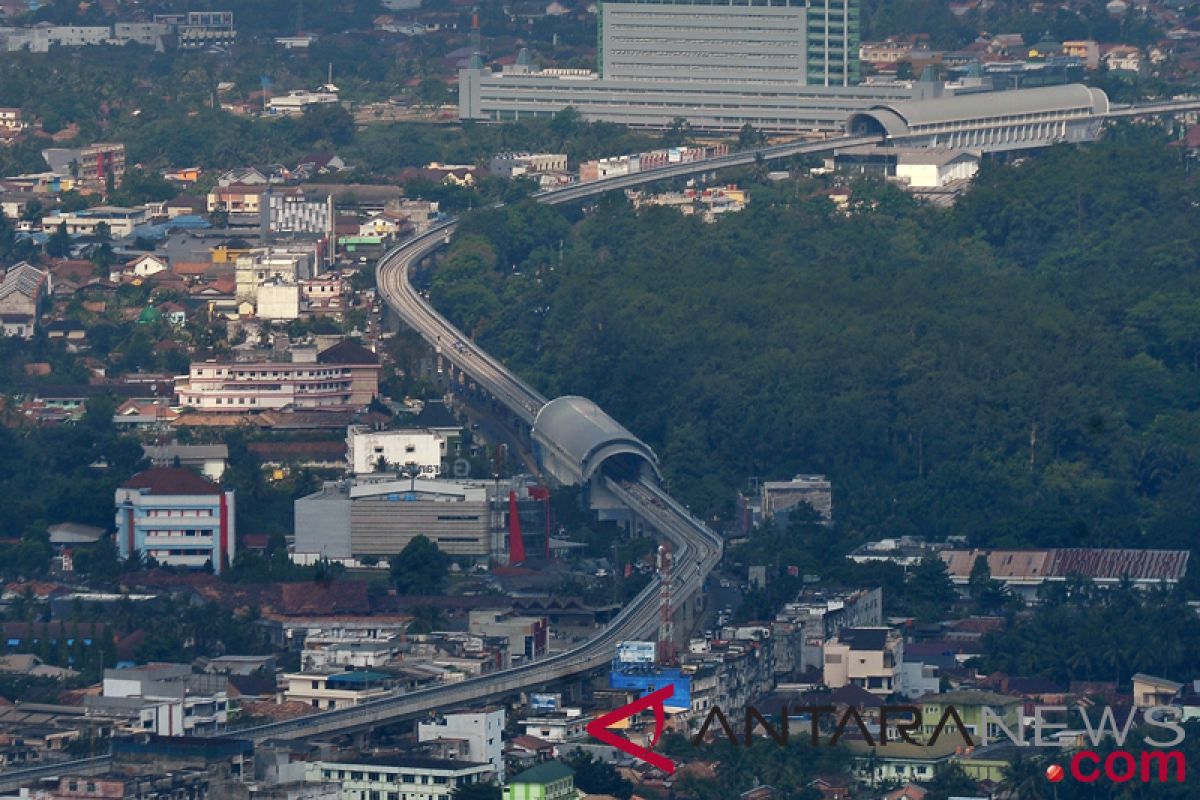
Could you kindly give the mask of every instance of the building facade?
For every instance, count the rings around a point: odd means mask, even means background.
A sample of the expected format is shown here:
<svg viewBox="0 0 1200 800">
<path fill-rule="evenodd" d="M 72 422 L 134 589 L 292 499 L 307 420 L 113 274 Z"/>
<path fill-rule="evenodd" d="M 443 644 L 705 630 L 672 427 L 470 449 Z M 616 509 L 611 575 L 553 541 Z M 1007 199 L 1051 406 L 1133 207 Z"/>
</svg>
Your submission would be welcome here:
<svg viewBox="0 0 1200 800">
<path fill-rule="evenodd" d="M 364 474 L 380 471 L 381 462 L 387 469 L 407 471 L 414 470 L 421 478 L 436 478 L 440 473 L 445 444 L 443 439 L 435 433 L 422 430 L 406 430 L 374 431 L 362 426 L 351 426 L 347 432 L 347 459 L 354 474 Z"/>
<path fill-rule="evenodd" d="M 269 232 L 304 232 L 331 235 L 333 231 L 334 209 L 333 195 L 319 198 L 306 198 L 302 192 L 286 193 L 278 193 L 270 192 L 268 196 L 266 227 Z"/>
<path fill-rule="evenodd" d="M 559 761 L 550 761 L 535 766 L 516 775 L 503 788 L 503 800 L 568 800 L 577 796 L 574 784 L 574 770 Z"/>
<path fill-rule="evenodd" d="M 52 289 L 49 271 L 40 270 L 25 262 L 20 262 L 6 270 L 0 284 L 0 334 L 26 339 L 32 338 L 38 323 L 41 300 Z"/>
<path fill-rule="evenodd" d="M 832 519 L 832 490 L 830 481 L 823 475 L 799 475 L 788 481 L 767 481 L 762 484 L 762 513 L 764 517 L 775 518 L 777 526 L 786 527 L 788 514 L 802 504 L 809 505 L 826 523 Z"/>
<path fill-rule="evenodd" d="M 189 568 L 207 568 L 218 574 L 233 560 L 236 549 L 235 490 L 224 490 L 218 485 L 184 467 L 161 467 L 140 472 L 121 485 L 115 492 L 117 541 L 120 556 L 125 559 L 135 552 L 167 565 Z"/>
<path fill-rule="evenodd" d="M 849 628 L 841 631 L 836 638 L 825 643 L 823 676 L 826 686 L 834 689 L 849 685 L 858 687 L 879 696 L 887 696 L 901 689 L 900 677 L 903 658 L 903 641 L 898 634 L 887 628 Z"/>
<path fill-rule="evenodd" d="M 374 479 L 367 478 L 327 483 L 320 491 L 295 500 L 296 522 L 293 559 L 304 564 L 323 558 L 338 560 L 357 559 L 363 556 L 387 557 L 399 553 L 417 535 L 425 536 L 447 554 L 481 559 L 505 557 L 510 512 L 509 491 L 520 490 L 519 508 L 537 501 L 525 499 L 527 492 L 506 482 L 384 476 Z"/>
<path fill-rule="evenodd" d="M 604 79 L 596 75 L 559 75 L 553 70 L 535 70 L 495 72 L 481 67 L 460 70 L 459 95 L 459 118 L 500 122 L 551 117 L 570 106 L 588 121 L 606 121 L 638 128 L 667 129 L 675 119 L 684 118 L 695 129 L 735 133 L 748 123 L 761 132 L 799 134 L 842 132 L 850 115 L 883 103 L 921 99 L 930 87 L 920 84 L 895 84 L 839 86 L 808 85 L 804 83 L 751 84 L 714 80 L 707 83 Z"/>
<path fill-rule="evenodd" d="M 366 671 L 349 671 L 338 670 L 331 672 L 313 672 L 291 673 L 281 676 L 286 688 L 283 694 L 284 700 L 305 703 L 315 709 L 332 710 L 356 706 L 368 701 L 381 698 L 388 693 L 380 674 Z"/>
<path fill-rule="evenodd" d="M 444 714 L 431 721 L 419 721 L 417 727 L 418 742 L 425 742 L 437 739 L 463 739 L 466 745 L 465 759 L 474 762 L 489 763 L 496 775 L 504 775 L 503 744 L 503 732 L 505 724 L 505 711 L 503 707 L 472 711 L 463 711 Z"/>
<path fill-rule="evenodd" d="M 604 80 L 666 81 L 671 82 L 849 86 L 858 80 L 859 13 L 857 0 L 737 0 L 721 2 L 676 2 L 672 0 L 649 0 L 645 2 L 604 2 L 599 6 L 599 71 Z"/>
<path fill-rule="evenodd" d="M 496 776 L 490 764 L 411 757 L 380 756 L 346 761 L 320 761 L 309 764 L 306 780 L 313 781 L 335 782 L 341 785 L 343 800 L 450 800 L 459 788 L 490 781 Z"/>
<path fill-rule="evenodd" d="M 275 357 L 246 361 L 223 361 L 213 360 L 191 363 L 188 375 L 175 379 L 180 405 L 204 411 L 231 412 L 250 412 L 289 407 L 300 409 L 341 409 L 366 407 L 377 394 L 380 365 L 375 354 L 352 342 L 344 341 L 319 353 L 313 348 L 292 348 L 290 361 Z"/>
<path fill-rule="evenodd" d="M 190 665 L 154 663 L 138 667 L 123 669 L 108 669 L 104 671 L 102 695 L 86 697 L 86 714 L 91 717 L 110 718 L 117 722 L 116 727 L 130 732 L 153 733 L 163 736 L 190 736 L 211 735 L 224 729 L 230 718 L 231 706 L 227 691 L 227 680 L 224 676 L 193 674 Z"/>
</svg>

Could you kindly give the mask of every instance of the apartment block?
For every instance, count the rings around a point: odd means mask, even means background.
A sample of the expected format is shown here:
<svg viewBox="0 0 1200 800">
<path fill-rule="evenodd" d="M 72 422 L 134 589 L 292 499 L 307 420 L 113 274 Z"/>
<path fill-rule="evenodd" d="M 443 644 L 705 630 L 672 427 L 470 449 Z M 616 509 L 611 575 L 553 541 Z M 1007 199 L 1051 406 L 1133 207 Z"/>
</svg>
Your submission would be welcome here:
<svg viewBox="0 0 1200 800">
<path fill-rule="evenodd" d="M 903 660 L 903 641 L 897 632 L 881 627 L 851 628 L 843 630 L 834 638 L 824 644 L 824 684 L 834 689 L 849 685 L 856 686 L 879 696 L 885 696 L 900 690 L 901 664 Z"/>
<path fill-rule="evenodd" d="M 191 363 L 188 375 L 177 378 L 175 388 L 181 405 L 205 411 L 244 413 L 291 407 L 297 409 L 341 409 L 366 407 L 378 392 L 379 361 L 375 354 L 358 344 L 347 340 L 319 352 L 315 347 L 295 347 L 285 354 L 255 354 L 245 361 L 212 360 Z"/>
<path fill-rule="evenodd" d="M 366 670 L 335 670 L 283 674 L 282 681 L 286 687 L 283 692 L 283 701 L 305 703 L 315 709 L 331 710 L 356 706 L 368 701 L 381 698 L 389 694 L 386 686 L 389 676 Z"/>
<path fill-rule="evenodd" d="M 418 741 L 423 743 L 438 740 L 461 740 L 464 746 L 460 750 L 463 760 L 486 763 L 491 766 L 496 775 L 504 775 L 503 744 L 503 733 L 505 725 L 505 711 L 502 706 L 474 711 L 461 711 L 442 714 L 432 721 L 420 721 L 417 725 Z"/>
<path fill-rule="evenodd" d="M 123 559 L 136 552 L 166 565 L 196 569 L 205 568 L 219 574 L 234 558 L 236 547 L 235 491 L 226 490 L 186 467 L 157 467 L 136 474 L 115 491 L 115 519 L 118 550 Z"/>
<path fill-rule="evenodd" d="M 835 638 L 843 629 L 879 626 L 882 622 L 882 590 L 877 588 L 837 592 L 806 592 L 794 602 L 786 604 L 777 615 L 774 627 L 776 634 L 776 669 L 778 673 L 799 672 L 823 669 L 825 642 Z"/>
<path fill-rule="evenodd" d="M 217 675 L 193 674 L 190 665 L 157 663 L 123 669 L 105 669 L 102 694 L 84 698 L 87 717 L 117 719 L 118 727 L 129 732 L 152 733 L 164 736 L 195 736 L 210 735 L 224 729 L 229 721 L 231 708 L 227 692 L 227 678 Z"/>
</svg>

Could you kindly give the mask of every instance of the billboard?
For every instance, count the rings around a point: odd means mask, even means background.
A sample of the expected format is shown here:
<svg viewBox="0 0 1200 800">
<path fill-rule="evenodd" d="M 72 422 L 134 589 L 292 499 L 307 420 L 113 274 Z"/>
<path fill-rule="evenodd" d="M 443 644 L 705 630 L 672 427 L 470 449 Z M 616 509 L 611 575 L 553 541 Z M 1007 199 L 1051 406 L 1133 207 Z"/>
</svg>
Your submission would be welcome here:
<svg viewBox="0 0 1200 800">
<path fill-rule="evenodd" d="M 626 664 L 653 664 L 656 659 L 656 643 L 644 641 L 624 641 L 617 644 L 616 658 L 619 663 Z"/>
<path fill-rule="evenodd" d="M 557 711 L 560 704 L 561 696 L 557 694 L 531 694 L 529 697 L 530 708 L 532 712 L 543 712 L 552 713 Z"/>
<path fill-rule="evenodd" d="M 636 691 L 642 696 L 667 686 L 674 686 L 673 696 L 665 701 L 664 707 L 670 709 L 690 709 L 690 677 L 683 676 L 678 668 L 667 668 L 651 666 L 629 666 L 622 668 L 618 666 L 613 668 L 610 673 L 610 687 L 617 690 Z"/>
</svg>

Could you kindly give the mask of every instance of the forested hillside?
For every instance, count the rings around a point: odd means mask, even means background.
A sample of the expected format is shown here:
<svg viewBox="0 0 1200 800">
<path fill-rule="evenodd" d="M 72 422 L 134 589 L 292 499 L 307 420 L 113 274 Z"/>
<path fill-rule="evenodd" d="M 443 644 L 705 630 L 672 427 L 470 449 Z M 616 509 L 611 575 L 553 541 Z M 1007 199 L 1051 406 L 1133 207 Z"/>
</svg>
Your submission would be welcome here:
<svg viewBox="0 0 1200 800">
<path fill-rule="evenodd" d="M 459 324 L 550 396 L 570 392 L 591 396 L 659 452 L 674 493 L 713 514 L 728 514 L 735 489 L 750 477 L 783 478 L 799 472 L 825 472 L 835 483 L 835 513 L 843 532 L 854 536 L 967 534 L 980 544 L 1191 546 L 1200 508 L 1200 274 L 1200 192 L 1183 169 L 1180 154 L 1153 130 L 1130 127 L 1094 146 L 1046 151 L 1018 166 L 986 166 L 973 189 L 952 211 L 921 207 L 897 191 L 877 186 L 858 186 L 850 214 L 842 214 L 804 182 L 751 189 L 751 206 L 710 226 L 663 208 L 635 213 L 622 197 L 609 197 L 584 220 L 532 205 L 477 212 L 467 219 L 434 277 L 433 298 Z"/>
</svg>

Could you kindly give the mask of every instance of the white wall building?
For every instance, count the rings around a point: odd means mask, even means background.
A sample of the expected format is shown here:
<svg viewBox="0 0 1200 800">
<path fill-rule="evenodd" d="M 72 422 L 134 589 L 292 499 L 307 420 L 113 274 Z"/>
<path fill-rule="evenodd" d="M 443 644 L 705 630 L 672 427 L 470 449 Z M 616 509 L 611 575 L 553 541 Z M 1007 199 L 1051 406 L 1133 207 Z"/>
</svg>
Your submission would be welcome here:
<svg viewBox="0 0 1200 800">
<path fill-rule="evenodd" d="M 376 472 L 381 458 L 386 461 L 390 470 L 399 469 L 411 464 L 419 470 L 418 478 L 436 478 L 440 474 L 445 442 L 438 434 L 429 431 L 411 430 L 374 431 L 363 426 L 349 426 L 347 432 L 348 460 L 352 473 L 358 475 Z"/>
<path fill-rule="evenodd" d="M 214 675 L 194 675 L 189 664 L 150 664 L 139 667 L 126 669 L 105 669 L 102 695 L 86 698 L 87 715 L 91 716 L 125 718 L 127 729 L 169 736 L 200 735 L 215 733 L 223 729 L 229 720 L 229 701 L 226 691 L 227 677 Z"/>
<path fill-rule="evenodd" d="M 322 761 L 309 763 L 306 781 L 340 783 L 343 800 L 450 800 L 458 788 L 492 780 L 496 776 L 490 764 L 423 758 L 388 756 L 378 756 L 344 761 Z"/>
<path fill-rule="evenodd" d="M 306 107 L 327 104 L 335 104 L 339 102 L 339 97 L 336 91 L 321 91 L 293 90 L 282 96 L 271 98 L 268 102 L 268 109 L 271 114 L 292 115 L 301 115 Z"/>
<path fill-rule="evenodd" d="M 56 214 L 42 218 L 42 227 L 48 233 L 56 232 L 60 226 L 65 224 L 67 233 L 73 235 L 93 236 L 102 224 L 107 225 L 110 235 L 114 238 L 129 236 L 133 233 L 134 228 L 147 222 L 148 216 L 145 208 L 126 208 L 107 206 L 85 209 L 77 212 Z"/>
<path fill-rule="evenodd" d="M 439 739 L 461 739 L 466 741 L 468 749 L 464 755 L 469 761 L 489 763 L 497 775 L 502 775 L 504 770 L 502 733 L 505 725 L 505 711 L 502 707 L 481 710 L 447 713 L 430 722 L 419 722 L 417 730 L 419 743 Z"/>
<path fill-rule="evenodd" d="M 310 705 L 313 709 L 330 710 L 351 707 L 386 696 L 388 692 L 376 678 L 381 676 L 366 672 L 347 672 L 340 670 L 334 672 L 321 671 L 283 674 L 282 680 L 286 687 L 283 693 L 283 700 L 300 702 Z"/>
<path fill-rule="evenodd" d="M 951 182 L 971 179 L 978 171 L 980 163 L 980 155 L 962 150 L 940 149 L 902 151 L 897 154 L 896 177 L 905 182 L 912 188 L 940 188 Z"/>
<path fill-rule="evenodd" d="M 300 286 L 296 283 L 275 279 L 258 286 L 255 313 L 255 317 L 262 320 L 279 321 L 295 320 L 299 317 L 300 309 Z"/>
</svg>

